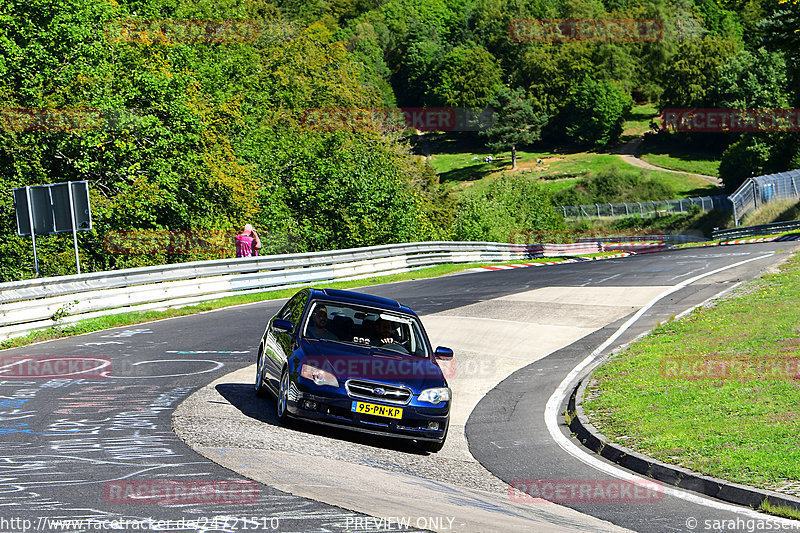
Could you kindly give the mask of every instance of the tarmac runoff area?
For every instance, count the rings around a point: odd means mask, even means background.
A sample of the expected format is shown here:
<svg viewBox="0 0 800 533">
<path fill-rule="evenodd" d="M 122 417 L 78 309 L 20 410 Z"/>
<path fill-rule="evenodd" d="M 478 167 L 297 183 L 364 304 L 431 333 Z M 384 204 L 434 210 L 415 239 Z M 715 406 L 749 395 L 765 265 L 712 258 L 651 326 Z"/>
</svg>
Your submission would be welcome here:
<svg viewBox="0 0 800 533">
<path fill-rule="evenodd" d="M 179 437 L 203 456 L 242 475 L 291 494 L 312 499 L 386 520 L 382 525 L 396 528 L 399 520 L 411 518 L 409 527 L 437 531 L 576 531 L 613 532 L 629 530 L 547 501 L 523 502 L 511 500 L 508 486 L 481 466 L 469 452 L 463 429 L 469 415 L 482 397 L 510 374 L 641 308 L 668 287 L 648 286 L 640 287 L 548 287 L 511 295 L 421 317 L 433 344 L 452 347 L 456 356 L 449 381 L 454 397 L 448 438 L 442 452 L 427 455 L 408 443 L 308 424 L 285 428 L 275 421 L 274 400 L 257 398 L 253 391 L 254 365 L 229 374 L 194 393 L 173 414 L 173 428 Z M 378 521 L 352 525 L 354 529 L 367 529 L 382 524 Z"/>
</svg>

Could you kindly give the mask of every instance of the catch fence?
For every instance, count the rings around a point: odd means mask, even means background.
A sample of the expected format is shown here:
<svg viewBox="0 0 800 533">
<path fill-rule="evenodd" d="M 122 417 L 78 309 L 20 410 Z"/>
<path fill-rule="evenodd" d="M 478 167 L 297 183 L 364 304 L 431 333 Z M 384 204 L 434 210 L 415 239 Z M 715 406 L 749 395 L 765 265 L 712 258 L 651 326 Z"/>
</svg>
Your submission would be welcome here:
<svg viewBox="0 0 800 533">
<path fill-rule="evenodd" d="M 744 216 L 756 210 L 762 205 L 776 200 L 795 199 L 799 198 L 798 189 L 798 181 L 800 181 L 800 168 L 790 171 L 749 178 L 729 197 L 732 203 L 735 225 L 738 227 Z"/>
<path fill-rule="evenodd" d="M 689 213 L 696 209 L 705 212 L 713 210 L 721 210 L 728 211 L 733 208 L 728 197 L 724 195 L 713 196 L 655 201 L 611 204 L 600 204 L 569 206 L 562 206 L 558 208 L 566 219 L 585 218 L 618 218 L 636 216 L 643 218 L 647 217 L 664 216 L 679 213 Z"/>
</svg>

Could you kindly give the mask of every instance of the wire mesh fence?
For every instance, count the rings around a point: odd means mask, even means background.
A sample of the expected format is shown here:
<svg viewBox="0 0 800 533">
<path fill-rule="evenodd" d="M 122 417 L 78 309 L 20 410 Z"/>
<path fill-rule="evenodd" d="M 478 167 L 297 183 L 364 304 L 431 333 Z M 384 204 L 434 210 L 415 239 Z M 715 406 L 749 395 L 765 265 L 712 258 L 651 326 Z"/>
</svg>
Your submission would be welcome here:
<svg viewBox="0 0 800 533">
<path fill-rule="evenodd" d="M 754 211 L 762 205 L 774 201 L 800 197 L 798 193 L 798 181 L 800 181 L 800 168 L 790 171 L 749 178 L 729 197 L 733 208 L 735 224 L 737 227 L 745 215 Z"/>
<path fill-rule="evenodd" d="M 648 217 L 663 216 L 680 213 L 688 213 L 698 210 L 704 212 L 714 210 L 730 211 L 732 207 L 731 201 L 724 195 L 714 196 L 630 203 L 578 205 L 574 206 L 562 206 L 558 208 L 566 219 L 585 218 L 616 218 L 637 216 L 643 218 Z"/>
</svg>

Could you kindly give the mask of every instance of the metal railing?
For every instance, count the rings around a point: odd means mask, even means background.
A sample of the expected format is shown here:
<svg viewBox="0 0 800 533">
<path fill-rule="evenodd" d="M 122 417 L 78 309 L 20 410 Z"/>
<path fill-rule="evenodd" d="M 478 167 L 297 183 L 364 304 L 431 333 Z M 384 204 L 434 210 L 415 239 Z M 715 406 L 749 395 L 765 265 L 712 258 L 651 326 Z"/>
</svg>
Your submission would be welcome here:
<svg viewBox="0 0 800 533">
<path fill-rule="evenodd" d="M 800 179 L 800 168 L 790 171 L 749 178 L 730 196 L 733 208 L 735 225 L 738 226 L 745 215 L 756 210 L 760 205 L 774 201 L 800 197 L 798 183 Z"/>
<path fill-rule="evenodd" d="M 725 230 L 717 230 L 712 233 L 712 239 L 736 239 L 761 235 L 769 235 L 792 231 L 800 230 L 800 220 L 791 221 L 736 228 Z"/>
<path fill-rule="evenodd" d="M 362 278 L 403 272 L 436 264 L 504 261 L 543 256 L 543 249 L 505 243 L 469 242 L 423 242 L 331 251 L 183 263 L 58 277 L 25 280 L 0 284 L 0 340 L 21 335 L 34 330 L 102 315 L 182 305 L 238 294 L 272 290 L 317 282 Z"/>
<path fill-rule="evenodd" d="M 583 218 L 616 218 L 636 216 L 643 218 L 649 217 L 669 215 L 677 213 L 687 213 L 695 209 L 705 212 L 715 210 L 731 211 L 732 206 L 727 196 L 723 195 L 716 196 L 688 198 L 656 201 L 610 204 L 600 204 L 569 206 L 562 206 L 558 207 L 566 219 Z"/>
</svg>

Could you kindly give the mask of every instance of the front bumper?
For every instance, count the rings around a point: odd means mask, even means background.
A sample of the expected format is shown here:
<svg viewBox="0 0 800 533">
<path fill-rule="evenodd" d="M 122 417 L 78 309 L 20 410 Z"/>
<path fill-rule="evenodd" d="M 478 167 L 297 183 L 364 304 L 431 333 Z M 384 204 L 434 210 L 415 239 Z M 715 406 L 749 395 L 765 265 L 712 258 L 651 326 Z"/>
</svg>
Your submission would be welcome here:
<svg viewBox="0 0 800 533">
<path fill-rule="evenodd" d="M 377 435 L 406 438 L 415 440 L 441 442 L 445 437 L 449 422 L 449 402 L 442 406 L 427 406 L 415 405 L 413 401 L 407 405 L 397 405 L 371 400 L 356 399 L 338 394 L 329 395 L 303 390 L 297 387 L 289 397 L 287 409 L 289 413 L 293 417 L 318 423 L 345 428 Z M 352 412 L 351 407 L 356 400 L 391 407 L 399 407 L 403 409 L 402 418 L 396 419 Z M 438 429 L 428 429 L 431 422 L 438 425 Z"/>
</svg>

